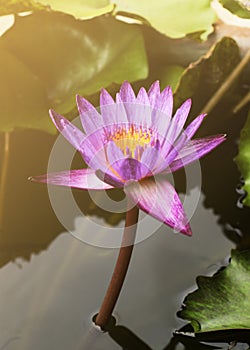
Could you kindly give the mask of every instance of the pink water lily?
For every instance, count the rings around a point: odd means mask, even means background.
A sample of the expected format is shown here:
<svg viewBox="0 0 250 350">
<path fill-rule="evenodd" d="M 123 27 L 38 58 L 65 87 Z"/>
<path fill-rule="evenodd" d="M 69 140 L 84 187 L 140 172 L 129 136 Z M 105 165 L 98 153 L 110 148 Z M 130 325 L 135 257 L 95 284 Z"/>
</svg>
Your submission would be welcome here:
<svg viewBox="0 0 250 350">
<path fill-rule="evenodd" d="M 50 109 L 51 119 L 59 131 L 81 154 L 89 168 L 54 173 L 31 178 L 35 181 L 87 190 L 107 190 L 116 187 L 122 188 L 126 194 L 140 209 L 178 231 L 188 235 L 192 234 L 190 226 L 179 197 L 174 188 L 166 179 L 166 174 L 174 171 L 205 155 L 225 140 L 225 135 L 218 135 L 192 140 L 193 136 L 203 121 L 205 114 L 198 115 L 185 129 L 183 129 L 191 107 L 191 99 L 186 100 L 172 117 L 173 107 L 173 97 L 171 87 L 166 87 L 161 93 L 158 80 L 152 84 L 148 92 L 142 87 L 136 96 L 129 82 L 123 82 L 115 101 L 106 90 L 102 89 L 100 96 L 100 113 L 83 97 L 77 95 L 77 104 L 84 132 L 79 129 L 62 116 Z"/>
</svg>

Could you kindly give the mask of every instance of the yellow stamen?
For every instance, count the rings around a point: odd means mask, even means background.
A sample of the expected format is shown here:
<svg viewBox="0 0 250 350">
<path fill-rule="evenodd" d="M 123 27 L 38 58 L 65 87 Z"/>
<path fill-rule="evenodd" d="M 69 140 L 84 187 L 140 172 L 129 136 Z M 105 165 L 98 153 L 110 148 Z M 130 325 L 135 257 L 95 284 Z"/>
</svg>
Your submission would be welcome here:
<svg viewBox="0 0 250 350">
<path fill-rule="evenodd" d="M 117 146 L 123 151 L 124 155 L 131 154 L 132 158 L 138 158 L 139 156 L 138 154 L 137 157 L 136 157 L 135 153 L 136 149 L 138 146 L 144 148 L 151 142 L 152 138 L 152 130 L 146 130 L 141 127 L 137 127 L 132 124 L 132 125 L 127 128 L 123 126 L 118 128 L 116 131 L 109 136 L 109 140 L 110 140 L 114 141 Z"/>
</svg>

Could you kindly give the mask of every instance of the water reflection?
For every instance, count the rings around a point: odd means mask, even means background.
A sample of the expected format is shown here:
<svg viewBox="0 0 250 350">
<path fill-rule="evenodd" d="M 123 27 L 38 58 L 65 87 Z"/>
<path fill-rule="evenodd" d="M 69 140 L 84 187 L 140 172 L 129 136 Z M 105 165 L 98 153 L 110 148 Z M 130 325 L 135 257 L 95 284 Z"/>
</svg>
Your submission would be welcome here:
<svg viewBox="0 0 250 350">
<path fill-rule="evenodd" d="M 193 339 L 182 337 L 174 336 L 169 343 L 163 350 L 179 350 L 180 348 L 179 344 L 180 345 L 181 343 L 182 347 L 180 347 L 184 350 L 207 350 L 218 349 L 222 349 L 222 347 L 217 347 L 219 346 L 213 345 L 205 344 L 197 342 L 198 341 Z M 227 350 L 227 346 L 223 348 Z"/>
<path fill-rule="evenodd" d="M 209 154 L 205 159 L 201 161 L 203 172 L 203 185 L 202 187 L 206 197 L 205 202 L 206 207 L 212 207 L 217 215 L 219 213 L 219 224 L 222 225 L 225 235 L 231 240 L 236 243 L 239 249 L 246 249 L 250 247 L 250 239 L 249 222 L 250 208 L 238 205 L 239 201 L 242 197 L 242 191 L 238 191 L 241 181 L 241 175 L 234 160 L 238 153 L 238 144 L 237 139 L 243 126 L 247 114 L 246 109 L 237 115 L 227 114 L 227 122 L 223 126 L 223 130 L 228 134 L 227 141 L 224 143 L 223 148 L 219 148 L 214 153 L 212 158 Z M 220 105 L 211 116 L 211 119 L 216 117 L 218 114 L 222 114 L 225 109 L 225 105 Z M 211 181 L 214 177 L 216 181 Z M 209 125 L 209 117 L 207 120 Z M 207 127 L 211 127 L 211 124 Z"/>
<path fill-rule="evenodd" d="M 91 326 L 93 315 L 97 313 L 111 275 L 118 251 L 114 249 L 106 249 L 89 246 L 75 239 L 67 232 L 57 237 L 45 252 L 31 256 L 30 262 L 22 261 L 22 268 L 11 262 L 4 266 L 0 271 L 1 288 L 0 293 L 1 325 L 0 344 L 4 344 L 13 337 L 20 337 L 8 346 L 12 350 L 73 349 L 80 345 L 82 337 Z M 167 226 L 161 226 L 155 234 L 135 247 L 128 275 L 115 312 L 118 325 L 123 325 L 127 329 L 119 328 L 111 337 L 105 334 L 97 344 L 97 349 L 108 350 L 120 349 L 121 336 L 127 332 L 129 338 L 153 349 L 163 349 L 174 330 L 186 323 L 175 316 L 187 292 L 195 289 L 194 283 L 197 275 L 211 274 L 220 267 L 221 256 L 227 257 L 233 245 L 222 235 L 211 210 L 205 210 L 200 203 L 205 199 L 202 197 L 191 223 L 194 231 L 192 239 L 179 234 L 174 234 Z M 156 221 L 152 217 L 152 226 Z"/>
<path fill-rule="evenodd" d="M 113 324 L 110 328 L 106 333 L 102 332 L 99 328 L 93 325 L 83 337 L 75 350 L 83 350 L 87 349 L 96 350 L 107 348 L 103 345 L 108 343 L 108 339 L 107 334 L 121 349 L 126 350 L 153 350 L 156 348 L 152 348 L 133 332 L 128 328 L 126 326 Z M 174 335 L 169 342 L 162 350 L 201 350 L 224 349 L 246 350 L 249 344 L 245 343 L 230 342 L 225 341 L 224 343 L 212 344 L 202 343 L 191 337 L 180 335 Z M 186 331 L 190 330 L 186 325 L 182 330 L 188 332 Z M 109 342 L 109 347 L 111 344 Z"/>
<path fill-rule="evenodd" d="M 151 350 L 151 349 L 146 343 L 130 330 L 128 328 L 124 326 L 118 325 L 119 326 L 114 326 L 109 332 L 110 337 L 118 344 L 119 344 L 122 349 L 133 350 L 131 349 L 144 350 Z"/>
<path fill-rule="evenodd" d="M 10 140 L 10 161 L 7 176 L 8 180 L 5 192 L 4 209 L 5 214 L 3 224 L 3 229 L 0 233 L 0 267 L 4 265 L 10 261 L 14 261 L 17 257 L 21 257 L 26 260 L 30 260 L 32 253 L 38 253 L 42 250 L 47 248 L 49 245 L 63 229 L 51 209 L 48 199 L 47 190 L 41 186 L 33 187 L 27 179 L 34 170 L 40 172 L 46 169 L 47 157 L 54 141 L 54 137 L 40 132 L 23 131 L 12 133 Z"/>
</svg>

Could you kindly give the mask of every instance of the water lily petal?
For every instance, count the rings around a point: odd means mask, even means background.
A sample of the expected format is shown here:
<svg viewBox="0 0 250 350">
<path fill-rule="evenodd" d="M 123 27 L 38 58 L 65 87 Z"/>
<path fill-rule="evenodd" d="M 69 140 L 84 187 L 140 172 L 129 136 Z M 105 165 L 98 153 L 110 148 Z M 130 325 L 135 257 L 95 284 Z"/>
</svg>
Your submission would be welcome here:
<svg viewBox="0 0 250 350">
<path fill-rule="evenodd" d="M 134 92 L 132 87 L 128 81 L 125 81 L 122 85 L 120 89 L 120 91 L 118 95 L 124 106 L 126 113 L 128 122 L 131 123 L 135 120 L 134 115 L 134 105 L 136 101 L 135 93 Z"/>
<path fill-rule="evenodd" d="M 167 134 L 168 139 L 172 141 L 173 143 L 182 131 L 191 108 L 191 99 L 188 99 L 178 108 L 175 114 L 172 119 L 171 124 L 168 135 Z"/>
<path fill-rule="evenodd" d="M 157 174 L 160 171 L 157 169 L 162 167 L 162 165 L 165 161 L 161 155 L 160 151 L 156 148 L 147 148 L 142 151 L 141 159 L 136 159 L 132 160 L 129 156 L 125 156 L 119 147 L 113 142 L 109 142 L 107 146 L 107 157 L 109 163 L 113 169 L 114 174 L 116 178 L 125 180 L 138 179 Z M 166 163 L 164 168 L 168 167 Z"/>
<path fill-rule="evenodd" d="M 155 107 L 156 101 L 159 97 L 161 92 L 160 91 L 160 87 L 159 80 L 158 80 L 154 82 L 151 86 L 148 91 L 148 95 L 151 106 L 153 108 Z"/>
<path fill-rule="evenodd" d="M 167 154 L 166 157 L 167 164 L 171 164 L 174 159 L 178 156 L 178 154 L 182 148 L 186 145 L 193 136 L 200 126 L 204 119 L 206 115 L 207 114 L 201 114 L 192 121 L 186 129 L 185 129 L 177 140 L 174 144 L 170 151 L 168 149 L 168 154 L 164 148 L 163 153 Z"/>
<path fill-rule="evenodd" d="M 81 131 L 70 122 L 62 116 L 50 109 L 50 115 L 53 121 L 57 128 L 60 132 L 81 154 L 85 162 L 92 168 L 96 170 L 101 167 L 106 168 L 106 159 L 104 155 L 104 148 L 101 133 L 99 130 L 92 134 L 88 136 L 84 135 L 82 131 Z"/>
<path fill-rule="evenodd" d="M 168 130 L 165 139 L 162 144 L 163 154 L 167 155 L 171 149 L 172 149 L 176 139 L 182 133 L 184 125 L 188 116 L 191 106 L 191 99 L 187 99 L 176 112 L 172 119 Z"/>
<path fill-rule="evenodd" d="M 173 147 L 178 136 L 182 133 L 184 125 L 188 116 L 191 106 L 191 100 L 189 99 L 190 100 L 186 100 L 176 112 L 174 116 L 171 121 L 167 134 L 162 144 L 162 149 L 163 153 L 166 157 L 170 151 Z"/>
<path fill-rule="evenodd" d="M 97 177 L 102 181 L 103 181 L 108 184 L 116 188 L 123 188 L 124 186 L 124 181 L 121 181 L 117 179 L 117 178 L 113 176 L 112 172 L 108 171 L 105 172 L 99 169 L 96 172 Z"/>
<path fill-rule="evenodd" d="M 127 185 L 124 189 L 127 196 L 133 200 L 138 207 L 155 218 L 166 224 L 174 229 L 187 235 L 191 235 L 192 234 L 190 226 L 179 197 L 174 188 L 169 182 L 162 178 L 154 180 L 153 178 L 149 178 L 139 182 L 133 182 Z"/>
<path fill-rule="evenodd" d="M 108 92 L 106 89 L 102 88 L 101 90 L 100 97 L 100 106 L 104 105 L 108 105 L 113 104 L 115 103 L 112 97 Z"/>
<path fill-rule="evenodd" d="M 189 141 L 183 148 L 179 153 L 177 158 L 171 163 L 169 171 L 173 172 L 200 158 L 204 156 L 204 155 L 208 153 L 220 144 L 226 140 L 225 135 L 215 135 L 217 136 L 212 136 L 205 138 L 197 139 Z"/>
<path fill-rule="evenodd" d="M 82 152 L 84 160 L 88 165 L 91 168 L 96 170 L 101 168 L 102 169 L 106 169 L 107 167 L 107 163 L 104 144 L 102 138 L 102 133 L 99 129 L 97 131 L 86 137 L 82 143 L 81 146 L 83 150 Z"/>
<path fill-rule="evenodd" d="M 106 147 L 106 151 L 109 165 L 110 165 L 110 172 L 113 172 L 113 176 L 119 181 L 131 180 L 131 175 L 134 180 L 135 176 L 141 176 L 140 170 L 139 168 L 138 161 L 134 162 L 128 161 L 121 149 L 114 143 L 116 142 L 109 142 Z M 126 170 L 126 166 L 127 164 L 128 168 Z M 138 178 L 140 177 L 136 177 L 136 179 Z"/>
<path fill-rule="evenodd" d="M 155 175 L 162 171 L 160 170 L 167 167 L 167 164 L 161 153 L 159 149 L 150 147 L 151 148 L 146 148 L 142 154 L 140 161 L 144 166 L 144 169 L 147 169 L 146 173 L 142 173 L 143 177 Z"/>
<path fill-rule="evenodd" d="M 123 180 L 124 182 L 132 180 L 139 180 L 142 178 L 142 174 L 145 173 L 144 165 L 142 164 L 137 160 L 133 158 L 127 158 L 125 159 L 121 159 L 112 164 L 112 168 L 118 173 Z"/>
<path fill-rule="evenodd" d="M 156 99 L 155 109 L 163 112 L 168 116 L 172 116 L 173 108 L 173 95 L 172 90 L 170 86 L 167 86 L 161 93 L 157 100 Z"/>
<path fill-rule="evenodd" d="M 127 118 L 125 109 L 123 105 L 119 103 L 119 104 L 115 103 L 113 99 L 109 93 L 104 89 L 101 90 L 100 99 L 100 104 L 101 114 L 103 118 L 103 121 L 105 126 L 116 125 L 121 123 L 125 123 L 127 122 Z"/>
<path fill-rule="evenodd" d="M 116 94 L 116 103 L 119 104 L 123 104 L 123 102 L 120 96 L 119 92 L 117 93 Z"/>
<path fill-rule="evenodd" d="M 116 145 L 114 142 L 110 141 L 100 152 L 101 157 L 98 156 L 98 152 L 96 153 L 97 157 L 90 161 L 89 165 L 96 170 L 96 175 L 103 181 L 115 187 L 124 187 L 124 180 L 119 173 L 120 165 L 120 161 L 124 159 L 124 155 L 120 149 Z"/>
<path fill-rule="evenodd" d="M 165 88 L 157 99 L 154 108 L 152 112 L 152 127 L 154 127 L 162 138 L 164 138 L 171 124 L 170 125 L 172 115 L 173 105 L 173 97 L 172 90 L 170 86 L 166 87 L 168 88 Z"/>
<path fill-rule="evenodd" d="M 110 184 L 116 187 L 124 187 L 124 180 L 122 176 L 119 172 L 121 166 L 121 162 L 117 161 L 121 159 L 119 153 L 115 156 L 111 151 L 107 152 L 107 145 L 102 145 L 101 149 L 96 149 L 96 144 L 93 144 L 93 140 L 98 138 L 98 133 L 97 135 L 92 134 L 84 141 L 84 147 L 88 150 L 84 155 L 84 159 L 90 168 L 95 170 L 98 177 L 105 182 Z M 116 145 L 116 152 L 121 151 Z M 117 162 L 114 164 L 110 164 L 114 161 Z M 109 145 L 113 144 L 113 142 L 109 142 Z M 124 157 L 122 153 L 122 161 Z"/>
<path fill-rule="evenodd" d="M 81 152 L 82 152 L 82 143 L 86 137 L 82 131 L 65 118 L 59 114 L 52 110 L 49 110 L 49 113 L 52 120 L 58 130 L 75 148 Z"/>
<path fill-rule="evenodd" d="M 122 85 L 121 86 L 120 90 L 119 95 L 122 101 L 126 103 L 134 103 L 136 98 L 132 87 L 128 81 L 124 81 Z"/>
<path fill-rule="evenodd" d="M 92 104 L 86 100 L 86 99 L 79 95 L 76 96 L 77 105 L 80 116 L 81 121 L 83 128 L 86 133 L 86 134 L 90 134 L 97 130 L 102 128 L 103 124 L 103 121 L 100 115 Z"/>
<path fill-rule="evenodd" d="M 144 87 L 141 87 L 139 91 L 137 96 L 136 101 L 138 104 L 141 104 L 149 106 L 150 104 L 149 98 L 147 93 Z"/>
<path fill-rule="evenodd" d="M 124 153 L 122 151 L 115 143 L 116 142 L 110 141 L 106 146 L 106 151 L 109 164 L 112 165 L 119 160 L 123 160 L 125 157 Z"/>
<path fill-rule="evenodd" d="M 121 98 L 119 93 L 117 93 L 116 96 L 116 108 L 117 106 L 116 112 L 119 119 L 123 121 L 122 122 L 128 123 L 128 120 L 126 110 L 123 102 Z"/>
<path fill-rule="evenodd" d="M 84 115 L 86 112 L 91 111 L 96 111 L 95 107 L 86 99 L 83 97 L 79 95 L 76 95 L 76 99 L 78 110 L 80 115 Z"/>
<path fill-rule="evenodd" d="M 100 105 L 101 113 L 104 123 L 105 127 L 107 125 L 117 124 L 117 120 L 115 110 L 115 106 L 114 101 L 110 94 L 108 93 L 106 89 L 102 89 L 100 95 Z"/>
<path fill-rule="evenodd" d="M 205 113 L 196 117 L 188 126 L 185 130 L 184 132 L 187 136 L 187 140 L 190 140 L 194 135 L 199 128 L 200 126 L 207 114 Z"/>
<path fill-rule="evenodd" d="M 137 94 L 135 109 L 134 114 L 134 118 L 137 124 L 141 125 L 145 127 L 151 126 L 151 115 L 152 109 L 150 105 L 150 103 L 147 92 L 146 92 L 145 88 L 142 87 L 139 91 L 138 96 Z"/>
<path fill-rule="evenodd" d="M 71 187 L 80 189 L 89 190 L 101 190 L 110 189 L 114 187 L 100 180 L 96 175 L 94 170 L 90 169 L 81 169 L 77 170 L 64 171 L 37 176 L 29 178 L 33 181 L 55 185 Z"/>
</svg>

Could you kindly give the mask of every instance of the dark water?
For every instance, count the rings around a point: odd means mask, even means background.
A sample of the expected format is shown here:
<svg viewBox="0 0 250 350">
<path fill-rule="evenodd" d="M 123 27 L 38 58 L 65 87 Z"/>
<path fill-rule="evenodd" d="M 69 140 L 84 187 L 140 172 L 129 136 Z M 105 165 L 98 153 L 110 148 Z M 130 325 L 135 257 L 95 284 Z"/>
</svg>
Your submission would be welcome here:
<svg viewBox="0 0 250 350">
<path fill-rule="evenodd" d="M 214 127 L 212 122 L 207 124 L 204 134 L 210 134 L 217 130 L 228 133 L 228 142 L 202 160 L 202 192 L 195 212 L 191 220 L 193 238 L 173 233 L 168 227 L 161 225 L 154 219 L 148 218 L 146 223 L 142 220 L 139 226 L 139 232 L 150 229 L 156 232 L 148 238 L 135 246 L 127 278 L 115 311 L 116 325 L 109 333 L 102 333 L 93 327 L 91 320 L 99 308 L 115 263 L 118 250 L 94 247 L 76 239 L 61 226 L 51 208 L 46 186 L 31 183 L 26 180 L 29 176 L 46 172 L 47 162 L 51 148 L 55 138 L 42 133 L 30 131 L 15 132 L 11 138 L 11 155 L 5 199 L 4 229 L 1 233 L 0 281 L 1 285 L 0 296 L 0 350 L 91 349 L 97 350 L 134 349 L 168 350 L 228 348 L 226 343 L 205 345 L 189 339 L 172 338 L 173 331 L 188 323 L 176 317 L 176 312 L 180 309 L 185 295 L 190 291 L 196 289 L 195 280 L 198 275 L 211 275 L 227 262 L 231 249 L 237 247 L 243 249 L 249 247 L 249 209 L 236 206 L 240 196 L 235 189 L 239 183 L 240 175 L 232 159 L 237 153 L 237 138 L 244 119 L 245 112 L 237 116 L 229 116 L 228 123 Z M 75 195 L 86 217 L 76 218 L 75 225 L 86 231 L 92 230 L 92 219 L 102 226 L 104 235 L 109 233 L 111 223 L 118 230 L 124 224 L 122 216 L 109 216 L 97 208 L 88 195 L 76 190 Z M 199 193 L 195 171 L 186 198 L 191 200 Z M 176 177 L 177 189 L 183 190 L 183 175 L 180 171 Z M 237 349 L 246 349 L 246 344 L 238 344 Z M 190 167 L 191 175 L 194 168 Z"/>
</svg>

